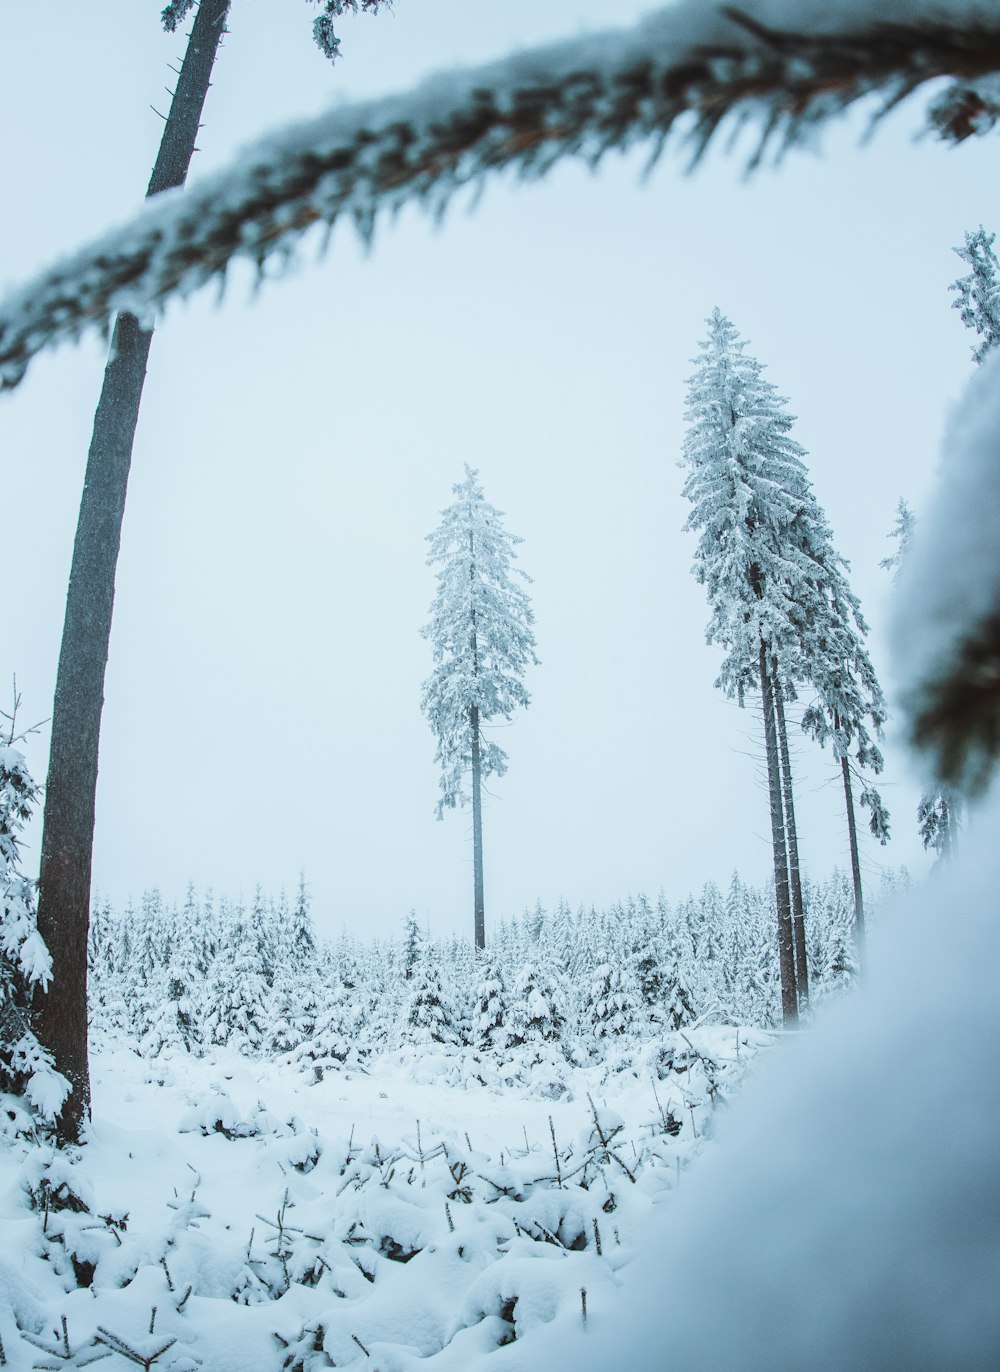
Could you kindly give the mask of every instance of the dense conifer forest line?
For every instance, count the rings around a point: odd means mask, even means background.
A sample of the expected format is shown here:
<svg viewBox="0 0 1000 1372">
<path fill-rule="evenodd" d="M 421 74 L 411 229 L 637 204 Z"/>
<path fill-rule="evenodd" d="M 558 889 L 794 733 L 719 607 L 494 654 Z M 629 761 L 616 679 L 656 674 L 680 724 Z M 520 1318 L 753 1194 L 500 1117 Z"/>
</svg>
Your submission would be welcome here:
<svg viewBox="0 0 1000 1372">
<path fill-rule="evenodd" d="M 225 1044 L 249 1055 L 289 1055 L 305 1068 L 359 1063 L 407 1043 L 462 1047 L 496 1058 L 512 1052 L 563 1055 L 570 1063 L 594 1061 L 693 1023 L 728 1023 L 770 1028 L 781 1022 L 773 892 L 747 884 L 735 872 L 726 891 L 712 883 L 678 903 L 638 895 L 604 908 L 537 907 L 496 927 L 486 952 L 478 955 L 467 938 L 432 939 L 407 915 L 397 938 L 364 942 L 346 930 L 334 940 L 318 939 L 303 887 L 294 901 L 257 892 L 248 900 L 196 894 L 192 887 L 182 905 L 168 904 L 155 889 L 122 909 L 98 900 L 92 922 L 89 961 L 93 1029 L 98 1038 L 125 1038 L 153 1057 L 169 1047 L 201 1053 Z M 817 1001 L 848 986 L 857 974 L 851 880 L 840 871 L 823 882 L 804 881 L 810 959 Z M 906 872 L 885 877 L 884 892 L 907 882 Z"/>
</svg>

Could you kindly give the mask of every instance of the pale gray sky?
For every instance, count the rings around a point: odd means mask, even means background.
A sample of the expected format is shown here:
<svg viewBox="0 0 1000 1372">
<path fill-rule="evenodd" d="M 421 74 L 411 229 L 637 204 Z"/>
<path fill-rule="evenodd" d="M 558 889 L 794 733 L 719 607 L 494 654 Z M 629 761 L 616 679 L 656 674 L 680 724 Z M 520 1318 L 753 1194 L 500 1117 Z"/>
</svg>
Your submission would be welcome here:
<svg viewBox="0 0 1000 1372">
<path fill-rule="evenodd" d="M 511 773 L 493 786 L 485 817 L 488 919 L 518 912 L 537 898 L 601 904 L 641 889 L 676 897 L 737 867 L 755 881 L 768 876 L 767 803 L 755 780 L 756 721 L 712 689 L 718 655 L 703 644 L 707 608 L 692 575 L 678 460 L 688 363 L 714 304 L 730 315 L 790 402 L 815 481 L 873 628 L 872 652 L 884 674 L 888 580 L 878 567 L 900 493 L 919 509 L 930 497 L 944 415 L 970 373 L 969 342 L 947 295 L 964 229 L 1000 223 L 993 140 L 952 150 L 914 139 L 919 99 L 860 147 L 861 118 L 824 135 L 821 155 L 798 153 L 747 183 L 720 147 L 692 179 L 671 155 L 643 182 L 644 153 L 609 158 L 597 174 L 566 164 L 537 185 L 495 180 L 474 212 L 460 201 L 440 228 L 412 210 L 382 227 L 368 256 L 342 227 L 322 261 L 309 238 L 293 274 L 251 299 L 247 276 L 236 273 L 220 306 L 211 291 L 169 311 L 154 341 L 126 516 L 103 731 L 95 870 L 97 886 L 118 902 L 152 884 L 179 898 L 188 879 L 226 892 L 293 885 L 304 866 L 323 927 L 390 933 L 411 905 L 439 931 L 472 926 L 469 815 L 434 821 L 433 741 L 417 707 L 429 649 L 419 636 L 434 588 L 423 542 L 468 460 L 523 543 L 520 562 L 532 576 L 540 666 L 531 673 L 532 707 L 503 732 Z M 5 14 L 0 83 L 5 199 L 0 276 L 8 285 L 134 210 L 149 177 L 170 75 L 184 42 L 159 31 L 160 0 L 107 0 L 99 7 L 18 5 Z M 640 16 L 641 2 L 398 0 L 394 14 L 341 21 L 344 59 L 332 69 L 310 42 L 311 7 L 295 0 L 237 0 L 206 112 L 197 171 L 215 167 L 258 132 L 340 101 L 405 87 L 429 71 Z M 49 714 L 73 529 L 104 349 L 91 341 L 38 360 L 20 391 L 0 398 L 0 443 L 8 566 L 18 570 L 5 607 L 0 674 L 17 672 L 27 717 Z M 799 745 L 804 858 L 817 877 L 846 862 L 845 824 L 829 756 Z M 900 749 L 889 740 L 885 792 L 897 837 L 885 851 L 866 843 L 866 868 L 875 884 L 882 862 L 924 868 L 912 821 L 917 791 Z M 45 778 L 45 731 L 27 750 L 39 779 Z"/>
</svg>

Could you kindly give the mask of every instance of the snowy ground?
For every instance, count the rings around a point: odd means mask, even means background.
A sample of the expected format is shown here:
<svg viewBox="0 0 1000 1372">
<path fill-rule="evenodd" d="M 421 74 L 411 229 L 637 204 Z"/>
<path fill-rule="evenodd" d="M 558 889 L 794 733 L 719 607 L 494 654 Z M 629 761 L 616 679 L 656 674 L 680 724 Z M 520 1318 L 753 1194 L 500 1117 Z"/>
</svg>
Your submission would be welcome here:
<svg viewBox="0 0 1000 1372">
<path fill-rule="evenodd" d="M 719 1108 L 772 1035 L 717 1026 L 668 1035 L 623 1070 L 563 1068 L 556 1082 L 551 1063 L 522 1071 L 500 1090 L 477 1084 L 461 1051 L 406 1049 L 372 1063 L 370 1071 L 329 1073 L 318 1083 L 281 1064 L 255 1062 L 220 1049 L 210 1060 L 178 1055 L 149 1062 L 121 1047 L 95 1056 L 93 1137 L 75 1166 L 21 1140 L 0 1153 L 0 1339 L 10 1368 L 83 1366 L 100 1354 L 111 1367 L 267 1369 L 365 1365 L 391 1372 L 430 1362 L 437 1369 L 466 1369 L 552 1320 L 594 1322 L 617 1305 L 633 1233 L 655 1206 L 668 1206 L 713 1126 Z"/>
</svg>

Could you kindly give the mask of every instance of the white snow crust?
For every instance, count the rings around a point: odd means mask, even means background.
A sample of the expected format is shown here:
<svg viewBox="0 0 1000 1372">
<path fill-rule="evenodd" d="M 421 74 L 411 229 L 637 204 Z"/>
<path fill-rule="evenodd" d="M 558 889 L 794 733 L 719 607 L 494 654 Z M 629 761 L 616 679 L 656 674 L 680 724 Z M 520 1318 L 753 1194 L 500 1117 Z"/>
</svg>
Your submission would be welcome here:
<svg viewBox="0 0 1000 1372">
<path fill-rule="evenodd" d="M 870 1372 L 874 1369 L 993 1372 L 1000 1354 L 1000 1078 L 997 1068 L 1000 1019 L 995 987 L 1000 953 L 995 841 L 1000 805 L 995 801 L 980 819 L 959 868 L 898 900 L 872 942 L 870 967 L 863 989 L 826 1010 L 815 1027 L 769 1059 L 735 1106 L 730 1123 L 669 1210 L 643 1219 L 637 1259 L 622 1272 L 623 1296 L 614 1313 L 580 1327 L 547 1328 L 530 1344 L 505 1350 L 504 1369 L 546 1368 L 546 1372 L 596 1372 L 613 1367 L 652 1372 L 676 1365 L 692 1372 Z"/>
</svg>

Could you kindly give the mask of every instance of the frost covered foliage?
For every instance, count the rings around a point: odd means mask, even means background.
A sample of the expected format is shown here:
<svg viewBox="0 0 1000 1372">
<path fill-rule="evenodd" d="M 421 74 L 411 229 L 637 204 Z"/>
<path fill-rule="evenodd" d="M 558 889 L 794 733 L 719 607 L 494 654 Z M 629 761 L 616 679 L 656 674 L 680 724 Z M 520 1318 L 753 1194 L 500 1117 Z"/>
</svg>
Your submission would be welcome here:
<svg viewBox="0 0 1000 1372">
<path fill-rule="evenodd" d="M 327 58 L 334 61 L 340 54 L 340 41 L 334 30 L 334 20 L 348 13 L 356 14 L 360 11 L 375 14 L 382 8 L 390 8 L 393 0 L 310 0 L 310 3 L 322 5 L 322 13 L 313 20 L 313 33 L 316 43 Z M 164 29 L 173 33 L 194 7 L 198 0 L 170 0 L 163 10 L 161 18 Z"/>
<path fill-rule="evenodd" d="M 943 446 L 945 477 L 900 575 L 894 631 L 896 665 L 911 739 L 924 752 L 937 783 L 974 795 L 986 788 L 1000 753 L 1000 551 L 995 512 L 1000 506 L 1000 349 L 992 350 L 949 415 Z"/>
<path fill-rule="evenodd" d="M 758 685 L 759 646 L 766 643 L 778 679 L 789 686 L 806 681 L 817 690 L 817 701 L 803 716 L 803 727 L 821 742 L 832 737 L 838 757 L 855 741 L 861 762 L 880 770 L 882 762 L 865 722 L 877 733 L 885 720 L 885 704 L 861 637 L 868 631 L 846 579 L 846 563 L 833 547 L 831 530 L 814 494 L 804 461 L 805 451 L 791 436 L 794 418 L 730 321 L 715 309 L 689 385 L 683 462 L 688 471 L 684 492 L 693 505 L 685 527 L 699 532 L 694 574 L 706 588 L 712 613 L 706 637 L 727 650 L 718 685 L 741 700 L 745 688 Z"/>
<path fill-rule="evenodd" d="M 138 217 L 10 294 L 0 305 L 0 382 L 16 385 L 34 353 L 127 311 L 147 320 L 172 296 L 189 294 L 224 271 L 235 256 L 263 265 L 271 253 L 287 253 L 306 229 L 347 216 L 369 238 L 378 214 L 413 200 L 439 212 L 458 188 L 509 167 L 524 176 L 540 177 L 560 158 L 576 155 L 594 164 L 608 151 L 650 141 L 658 151 L 671 135 L 687 143 L 696 162 L 723 124 L 749 120 L 761 130 L 756 157 L 791 146 L 859 99 L 877 94 L 881 113 L 936 76 L 954 76 L 961 85 L 961 103 L 971 83 L 1000 71 L 1000 16 L 976 0 L 895 0 L 872 16 L 871 0 L 805 5 L 784 0 L 754 0 L 735 10 L 696 0 L 682 0 L 624 31 L 587 35 L 470 70 L 439 76 L 404 95 L 337 110 L 259 141 L 230 166 L 176 196 L 162 197 Z M 951 137 L 962 136 L 960 114 L 950 119 L 939 99 L 936 126 Z"/>
<path fill-rule="evenodd" d="M 313 26 L 314 39 L 322 52 L 331 60 L 335 60 L 340 54 L 340 41 L 334 30 L 334 19 L 348 13 L 356 14 L 360 11 L 366 13 L 377 14 L 380 8 L 390 8 L 393 0 L 312 0 L 322 5 L 322 13 L 314 19 Z"/>
<path fill-rule="evenodd" d="M 812 549 L 828 543 L 828 531 L 812 492 L 804 462 L 805 450 L 789 435 L 795 419 L 786 412 L 785 403 L 729 319 L 715 309 L 688 384 L 683 463 L 687 473 L 683 493 L 692 505 L 684 528 L 698 533 L 694 562 L 695 579 L 705 586 L 711 612 L 706 638 L 726 650 L 717 685 L 742 704 L 746 690 L 759 687 L 760 647 L 765 644 L 779 678 L 791 683 L 804 677 L 803 643 L 810 621 L 823 616 L 825 590 Z"/>
<path fill-rule="evenodd" d="M 852 761 L 862 772 L 861 802 L 869 808 L 872 832 L 883 844 L 888 836 L 888 814 L 876 789 L 863 778 L 863 772 L 881 773 L 884 763 L 878 742 L 888 709 L 864 642 L 868 628 L 847 578 L 848 564 L 834 547 L 831 528 L 814 494 L 804 461 L 805 451 L 791 435 L 794 418 L 731 322 L 716 308 L 689 381 L 683 463 L 688 472 L 683 491 L 693 505 L 684 528 L 698 532 L 694 569 L 697 580 L 705 585 L 711 612 L 706 638 L 726 650 L 717 685 L 742 704 L 747 689 L 760 689 L 764 660 L 775 684 L 790 699 L 804 686 L 812 693 L 802 714 L 802 729 L 822 746 L 829 742 L 837 762 Z"/>
<path fill-rule="evenodd" d="M 286 903 L 256 896 L 250 906 L 189 894 L 182 908 L 169 908 L 155 891 L 124 911 L 99 903 L 93 913 L 90 951 L 92 1024 L 98 1045 L 125 1039 L 149 1058 L 204 1054 L 220 1044 L 257 1059 L 282 1058 L 318 1081 L 331 1072 L 357 1069 L 388 1054 L 412 1055 L 432 1048 L 448 1056 L 457 1079 L 537 1079 L 544 1094 L 570 1062 L 625 1062 L 665 1035 L 704 1022 L 773 1026 L 779 1019 L 773 900 L 734 876 L 726 894 L 713 885 L 675 905 L 638 897 L 602 910 L 537 909 L 499 926 L 487 950 L 477 957 L 464 941 L 429 942 L 410 919 L 399 941 L 362 944 L 345 936 L 305 954 L 295 933 L 309 917 L 300 905 L 294 921 Z M 839 873 L 824 883 L 805 883 L 806 926 L 815 997 L 821 999 L 849 985 L 855 975 L 852 888 Z"/>
<path fill-rule="evenodd" d="M 1000 366 L 1000 289 L 993 236 L 980 227 L 956 252 L 973 270 L 953 284 L 963 322 L 983 340 L 973 349 L 973 359 L 982 366 L 951 413 L 943 446 L 943 479 L 925 529 L 902 570 L 895 628 L 896 654 L 911 741 L 923 751 L 938 787 L 946 798 L 956 793 L 976 796 L 987 787 L 1000 754 L 1000 545 L 993 516 L 1000 493 L 1000 407 L 997 400 Z M 934 847 L 958 811 L 952 806 L 928 808 L 921 818 L 926 838 Z"/>
<path fill-rule="evenodd" d="M 972 268 L 968 276 L 957 279 L 949 289 L 958 293 L 952 307 L 958 309 L 963 323 L 980 337 L 981 341 L 973 348 L 972 356 L 975 363 L 981 363 L 987 354 L 1000 340 L 1000 268 L 993 247 L 996 234 L 987 234 L 981 225 L 975 233 L 966 233 L 964 247 L 956 248 L 955 253 Z"/>
<path fill-rule="evenodd" d="M 29 1008 L 34 987 L 46 990 L 51 978 L 51 959 L 36 927 L 34 884 L 21 873 L 19 865 L 19 838 L 39 794 L 22 753 L 13 746 L 13 724 L 8 739 L 0 738 L 0 1092 L 22 1099 L 42 1120 L 55 1119 L 70 1086 L 54 1067 L 50 1055 L 39 1043 L 30 1025 Z M 15 1129 L 30 1126 L 30 1120 L 15 1106 L 0 1115 L 0 1138 L 10 1122 Z"/>
<path fill-rule="evenodd" d="M 500 512 L 487 502 L 476 471 L 466 464 L 464 481 L 452 487 L 457 500 L 443 511 L 441 524 L 430 537 L 428 564 L 437 568 L 437 584 L 429 622 L 421 632 L 433 647 L 434 669 L 422 687 L 421 708 L 437 740 L 435 759 L 441 770 L 438 813 L 466 802 L 465 780 L 475 760 L 484 778 L 506 773 L 507 755 L 495 742 L 481 735 L 482 724 L 511 718 L 516 709 L 530 702 L 522 677 L 528 665 L 537 662 L 533 632 L 534 617 L 528 596 L 519 581 L 531 581 L 524 571 L 512 566 L 520 539 L 505 530 Z"/>
<path fill-rule="evenodd" d="M 892 574 L 895 580 L 907 556 L 913 541 L 916 521 L 915 516 L 906 501 L 900 496 L 897 507 L 896 520 L 888 537 L 896 541 L 896 549 L 889 555 L 880 561 L 879 566 Z"/>
<path fill-rule="evenodd" d="M 185 19 L 197 2 L 197 0 L 170 0 L 161 13 L 161 21 L 164 28 L 167 32 L 174 32 Z"/>
</svg>

